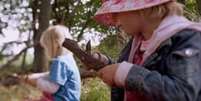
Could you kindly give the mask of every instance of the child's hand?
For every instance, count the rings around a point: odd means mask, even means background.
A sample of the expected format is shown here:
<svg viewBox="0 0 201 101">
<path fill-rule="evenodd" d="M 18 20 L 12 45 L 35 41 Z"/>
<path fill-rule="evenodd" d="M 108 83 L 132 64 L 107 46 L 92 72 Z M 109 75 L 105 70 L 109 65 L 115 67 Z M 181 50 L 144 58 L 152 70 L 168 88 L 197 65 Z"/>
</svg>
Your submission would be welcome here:
<svg viewBox="0 0 201 101">
<path fill-rule="evenodd" d="M 98 75 L 104 82 L 110 86 L 115 86 L 115 81 L 114 80 L 115 74 L 119 65 L 120 64 L 114 64 L 106 66 L 98 71 Z"/>
<path fill-rule="evenodd" d="M 109 62 L 109 59 L 107 58 L 108 57 L 98 52 L 96 52 L 91 55 L 96 59 L 97 59 L 106 64 L 110 63 Z"/>
<path fill-rule="evenodd" d="M 104 67 L 109 64 L 110 61 L 109 60 L 106 56 L 97 52 L 96 53 L 88 54 L 83 53 L 80 58 L 79 58 L 84 65 L 84 68 L 88 70 L 91 70 L 92 69 L 96 71 Z"/>
<path fill-rule="evenodd" d="M 20 81 L 33 86 L 36 86 L 36 79 L 33 79 L 29 77 L 32 75 L 19 75 L 16 77 L 18 77 Z"/>
<path fill-rule="evenodd" d="M 22 81 L 20 82 L 25 82 L 27 78 L 27 75 L 13 75 L 18 78 L 18 80 Z"/>
</svg>

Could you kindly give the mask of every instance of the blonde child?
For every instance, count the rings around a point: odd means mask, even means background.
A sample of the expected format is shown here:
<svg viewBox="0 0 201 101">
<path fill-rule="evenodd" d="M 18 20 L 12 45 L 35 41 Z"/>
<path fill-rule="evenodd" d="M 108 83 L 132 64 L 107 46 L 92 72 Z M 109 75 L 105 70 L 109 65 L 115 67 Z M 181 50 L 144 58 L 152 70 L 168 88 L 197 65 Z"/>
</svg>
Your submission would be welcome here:
<svg viewBox="0 0 201 101">
<path fill-rule="evenodd" d="M 42 47 L 44 47 L 46 54 L 51 62 L 50 64 L 50 68 L 49 72 L 41 73 L 37 73 L 29 75 L 27 80 L 26 81 L 33 85 L 34 85 L 44 92 L 47 98 L 43 98 L 43 101 L 80 101 L 81 83 L 80 76 L 78 68 L 71 52 L 65 49 L 62 45 L 66 37 L 72 39 L 72 37 L 69 33 L 67 28 L 61 25 L 55 25 L 57 26 L 52 26 L 50 27 L 45 31 L 43 33 L 40 40 Z"/>
</svg>

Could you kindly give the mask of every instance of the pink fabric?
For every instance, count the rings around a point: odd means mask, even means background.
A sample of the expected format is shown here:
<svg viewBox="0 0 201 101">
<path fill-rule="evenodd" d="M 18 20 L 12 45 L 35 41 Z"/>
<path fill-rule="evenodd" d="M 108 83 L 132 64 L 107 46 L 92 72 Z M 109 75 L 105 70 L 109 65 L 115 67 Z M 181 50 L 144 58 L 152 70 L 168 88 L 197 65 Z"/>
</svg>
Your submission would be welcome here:
<svg viewBox="0 0 201 101">
<path fill-rule="evenodd" d="M 138 46 L 140 49 L 140 50 L 144 51 L 143 58 L 142 62 L 139 64 L 143 64 L 146 59 L 160 46 L 160 44 L 175 34 L 183 29 L 188 28 L 194 29 L 200 31 L 201 31 L 201 23 L 198 23 L 192 22 L 188 20 L 184 17 L 180 16 L 168 16 L 163 20 L 159 26 L 154 32 L 152 36 L 149 40 L 145 41 L 140 40 L 139 39 L 140 36 L 136 36 L 133 40 L 132 46 L 129 58 L 129 62 L 131 62 L 131 64 L 135 53 L 138 48 Z M 138 44 L 142 41 L 140 48 Z M 139 43 L 137 44 L 135 43 Z"/>
<path fill-rule="evenodd" d="M 169 16 L 165 18 L 159 26 L 154 32 L 152 36 L 149 40 L 145 41 L 140 40 L 136 40 L 134 39 L 130 55 L 129 57 L 134 57 L 129 59 L 135 59 L 132 62 L 132 63 L 140 65 L 142 65 L 147 58 L 154 52 L 156 51 L 156 50 L 160 45 L 163 42 L 174 35 L 178 32 L 186 28 L 189 28 L 194 29 L 200 31 L 201 31 L 201 24 L 192 22 L 181 16 Z M 138 92 L 132 92 L 126 91 L 125 94 L 125 100 L 123 101 L 149 101 L 146 97 L 146 95 L 143 95 Z M 139 43 L 142 42 L 141 46 Z M 139 44 L 137 46 L 136 43 L 138 43 Z M 140 54 L 143 53 L 144 51 L 144 54 Z M 128 60 L 130 61 L 132 60 Z"/>
<path fill-rule="evenodd" d="M 103 4 L 102 5 L 98 10 L 95 15 L 95 17 L 94 17 L 96 21 L 105 25 L 115 25 L 115 22 L 113 21 L 112 14 L 115 13 L 130 11 L 138 10 L 147 8 L 159 5 L 165 3 L 166 3 L 170 1 L 175 1 L 173 0 L 103 0 Z"/>
<path fill-rule="evenodd" d="M 142 41 L 142 37 L 139 35 L 137 35 L 133 40 L 131 48 L 130 53 L 128 60 L 128 62 L 133 63 L 133 61 L 134 55 L 138 48 L 136 47 L 140 47 L 141 41 Z"/>
<path fill-rule="evenodd" d="M 149 100 L 148 99 L 145 95 L 141 94 L 138 92 L 133 92 L 129 91 L 131 92 L 127 91 L 125 93 L 124 101 L 151 101 Z"/>
<path fill-rule="evenodd" d="M 120 63 L 116 72 L 115 75 L 114 79 L 116 86 L 120 87 L 124 87 L 125 85 L 125 80 L 127 77 L 128 72 L 129 72 L 133 65 L 134 64 L 129 63 L 124 61 L 125 62 Z"/>
<path fill-rule="evenodd" d="M 47 93 L 43 92 L 43 95 L 39 101 L 53 101 L 53 97 L 52 94 Z"/>
<path fill-rule="evenodd" d="M 145 95 L 141 94 L 139 93 L 141 92 L 131 91 L 126 91 L 125 93 L 125 97 L 124 101 L 148 101 Z M 133 58 L 132 63 L 139 65 L 141 65 L 141 64 L 143 60 L 143 58 L 144 50 L 141 50 L 140 48 L 142 45 L 142 38 L 141 41 L 140 39 L 138 43 L 140 44 L 136 47 L 135 51 L 136 49 L 134 56 L 133 54 Z"/>
<path fill-rule="evenodd" d="M 189 20 L 182 16 L 169 16 L 165 18 L 159 26 L 154 32 L 152 36 L 149 40 L 143 42 L 141 47 L 140 48 L 145 50 L 145 53 L 143 55 L 143 61 L 141 63 L 142 65 L 144 61 L 160 46 L 160 44 L 174 35 L 178 32 L 184 29 L 188 28 L 196 30 L 201 31 L 201 23 L 197 23 L 189 21 Z"/>
</svg>

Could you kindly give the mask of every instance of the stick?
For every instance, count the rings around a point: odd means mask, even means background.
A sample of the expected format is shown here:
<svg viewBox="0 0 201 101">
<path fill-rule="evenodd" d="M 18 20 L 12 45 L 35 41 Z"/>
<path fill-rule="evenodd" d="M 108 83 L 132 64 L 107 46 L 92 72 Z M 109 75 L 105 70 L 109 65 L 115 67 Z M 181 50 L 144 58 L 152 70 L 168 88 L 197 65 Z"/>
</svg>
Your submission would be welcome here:
<svg viewBox="0 0 201 101">
<path fill-rule="evenodd" d="M 64 44 L 63 42 L 63 46 L 69 50 L 74 53 L 75 57 L 76 55 L 86 67 L 84 68 L 88 69 L 92 69 L 97 71 L 107 65 L 108 64 L 106 64 L 103 62 L 95 58 L 88 52 L 83 51 L 78 45 L 76 41 L 68 39 L 65 39 Z"/>
</svg>

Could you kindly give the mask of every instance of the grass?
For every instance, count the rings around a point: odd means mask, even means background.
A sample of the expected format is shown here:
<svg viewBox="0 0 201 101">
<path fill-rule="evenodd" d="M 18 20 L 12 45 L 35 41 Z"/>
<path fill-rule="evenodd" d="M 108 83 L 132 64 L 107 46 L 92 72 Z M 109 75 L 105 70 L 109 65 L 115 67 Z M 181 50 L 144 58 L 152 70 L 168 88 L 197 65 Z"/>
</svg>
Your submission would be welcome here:
<svg viewBox="0 0 201 101">
<path fill-rule="evenodd" d="M 37 89 L 25 84 L 18 84 L 20 85 L 9 86 L 11 87 L 0 86 L 0 101 L 24 101 L 22 100 L 26 98 L 35 99 L 39 99 L 41 95 L 40 91 L 38 90 Z"/>
<path fill-rule="evenodd" d="M 0 85 L 0 101 L 24 101 L 23 99 L 27 98 L 35 100 L 39 99 L 41 96 L 41 92 L 37 89 L 30 86 L 26 84 L 21 83 L 21 84 L 16 85 L 8 87 L 7 87 Z M 100 79 L 96 78 L 92 79 L 89 79 L 83 80 L 82 84 L 82 88 L 81 101 L 109 101 L 110 95 L 109 89 Z"/>
<path fill-rule="evenodd" d="M 100 79 L 96 78 L 94 79 L 89 79 L 84 81 L 83 83 L 84 83 L 82 87 L 82 92 L 81 101 L 110 101 L 110 94 L 109 89 Z"/>
</svg>

